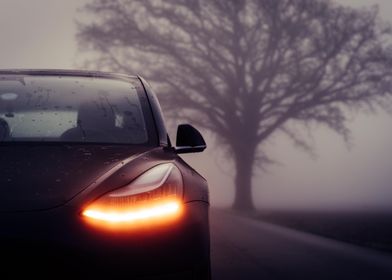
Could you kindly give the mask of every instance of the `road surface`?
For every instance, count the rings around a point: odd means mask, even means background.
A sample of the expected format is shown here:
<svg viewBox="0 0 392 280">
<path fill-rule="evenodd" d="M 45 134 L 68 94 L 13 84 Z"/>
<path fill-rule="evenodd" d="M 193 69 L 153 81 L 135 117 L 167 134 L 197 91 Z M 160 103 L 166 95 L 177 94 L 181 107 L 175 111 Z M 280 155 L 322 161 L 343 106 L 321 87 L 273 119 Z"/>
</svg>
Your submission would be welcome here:
<svg viewBox="0 0 392 280">
<path fill-rule="evenodd" d="M 330 280 L 341 279 L 392 280 L 392 255 L 380 253 L 372 250 L 301 232 L 243 217 L 234 215 L 227 212 L 216 210 L 211 210 L 210 218 L 211 232 L 212 280 L 221 280 L 244 279 L 248 280 L 257 279 L 266 279 L 270 280 L 279 279 L 326 279 Z"/>
</svg>

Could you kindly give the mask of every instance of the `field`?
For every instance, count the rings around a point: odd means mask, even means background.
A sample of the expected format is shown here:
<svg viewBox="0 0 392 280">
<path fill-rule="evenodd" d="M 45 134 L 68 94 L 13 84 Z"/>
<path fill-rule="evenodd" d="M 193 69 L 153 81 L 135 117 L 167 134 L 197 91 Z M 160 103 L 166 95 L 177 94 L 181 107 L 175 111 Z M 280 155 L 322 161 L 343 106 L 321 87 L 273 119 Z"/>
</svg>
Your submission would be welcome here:
<svg viewBox="0 0 392 280">
<path fill-rule="evenodd" d="M 347 211 L 341 212 L 313 211 L 265 210 L 251 216 L 257 219 L 272 223 L 307 232 L 371 248 L 382 251 L 387 252 L 392 254 L 392 213 L 376 212 L 351 212 Z"/>
</svg>

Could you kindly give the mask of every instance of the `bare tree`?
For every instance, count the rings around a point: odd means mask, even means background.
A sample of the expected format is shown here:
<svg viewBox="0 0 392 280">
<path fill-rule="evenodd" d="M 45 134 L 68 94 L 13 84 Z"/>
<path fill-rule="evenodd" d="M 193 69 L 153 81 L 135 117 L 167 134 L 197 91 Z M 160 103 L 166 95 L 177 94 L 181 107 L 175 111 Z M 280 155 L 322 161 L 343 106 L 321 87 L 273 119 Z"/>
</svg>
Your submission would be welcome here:
<svg viewBox="0 0 392 280">
<path fill-rule="evenodd" d="M 312 123 L 322 124 L 346 137 L 350 134 L 346 124 L 345 108 L 364 108 L 383 102 L 391 93 L 391 65 L 390 28 L 379 20 L 377 8 L 359 10 L 341 6 L 329 0 L 191 0 L 95 0 L 85 6 L 85 10 L 93 16 L 90 21 L 79 24 L 78 38 L 81 48 L 92 54 L 90 61 L 92 67 L 123 72 L 140 73 L 152 80 L 159 87 L 161 100 L 171 111 L 173 116 L 181 117 L 215 133 L 233 159 L 236 169 L 235 184 L 236 188 L 234 208 L 241 210 L 252 210 L 251 180 L 255 164 L 268 162 L 264 143 L 280 130 L 302 147 L 309 148 L 307 139 L 297 134 L 288 123 L 296 122 L 305 126 Z"/>
</svg>

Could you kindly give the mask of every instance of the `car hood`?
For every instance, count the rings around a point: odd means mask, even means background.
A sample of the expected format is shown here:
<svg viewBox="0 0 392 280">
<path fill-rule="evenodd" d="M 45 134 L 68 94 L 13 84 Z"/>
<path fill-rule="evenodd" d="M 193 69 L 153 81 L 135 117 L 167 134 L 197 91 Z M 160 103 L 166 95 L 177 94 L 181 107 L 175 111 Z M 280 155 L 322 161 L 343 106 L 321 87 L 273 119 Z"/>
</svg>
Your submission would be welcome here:
<svg viewBox="0 0 392 280">
<path fill-rule="evenodd" d="M 148 147 L 81 145 L 11 145 L 0 146 L 0 211 L 21 211 L 49 209 L 64 204 L 109 170 L 124 160 L 135 156 L 148 150 Z"/>
</svg>

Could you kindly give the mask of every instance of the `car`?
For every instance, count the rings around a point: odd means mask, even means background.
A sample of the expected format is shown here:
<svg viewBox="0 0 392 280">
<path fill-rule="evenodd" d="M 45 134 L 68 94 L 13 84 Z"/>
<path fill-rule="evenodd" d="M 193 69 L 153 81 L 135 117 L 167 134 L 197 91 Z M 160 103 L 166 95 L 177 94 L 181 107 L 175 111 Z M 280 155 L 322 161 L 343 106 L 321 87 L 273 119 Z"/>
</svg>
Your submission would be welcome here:
<svg viewBox="0 0 392 280">
<path fill-rule="evenodd" d="M 163 277 L 185 279 L 210 279 L 209 197 L 207 181 L 183 160 L 178 154 L 200 152 L 207 146 L 200 132 L 189 124 L 180 124 L 177 129 L 176 146 L 172 145 L 166 129 L 159 103 L 148 82 L 138 76 L 91 71 L 63 70 L 0 70 L 0 222 L 1 270 L 2 278 L 36 277 L 49 278 L 114 278 Z"/>
</svg>

